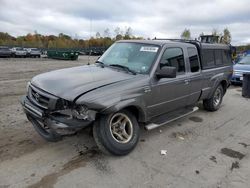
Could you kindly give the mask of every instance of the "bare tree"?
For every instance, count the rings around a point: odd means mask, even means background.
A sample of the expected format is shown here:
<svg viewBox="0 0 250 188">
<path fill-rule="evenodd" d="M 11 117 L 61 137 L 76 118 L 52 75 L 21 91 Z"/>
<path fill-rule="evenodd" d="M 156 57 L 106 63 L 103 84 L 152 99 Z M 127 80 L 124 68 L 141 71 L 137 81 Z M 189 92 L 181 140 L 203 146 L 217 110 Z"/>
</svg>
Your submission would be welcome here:
<svg viewBox="0 0 250 188">
<path fill-rule="evenodd" d="M 231 43 L 231 37 L 232 39 L 231 34 L 228 28 L 226 28 L 223 30 L 222 43 L 229 44 Z"/>
<path fill-rule="evenodd" d="M 110 32 L 109 28 L 106 28 L 104 31 L 104 37 L 110 37 Z"/>
<path fill-rule="evenodd" d="M 114 30 L 114 32 L 116 36 L 121 34 L 121 30 L 120 27 L 116 27 Z"/>
<path fill-rule="evenodd" d="M 181 39 L 186 39 L 187 40 L 191 39 L 191 34 L 190 30 L 185 28 L 183 32 L 181 34 Z"/>
<path fill-rule="evenodd" d="M 126 27 L 124 39 L 130 39 L 132 36 L 132 29 L 133 28 L 129 27 L 127 29 Z"/>
<path fill-rule="evenodd" d="M 214 36 L 218 36 L 218 30 L 215 28 L 213 28 L 212 31 L 212 35 Z"/>
<path fill-rule="evenodd" d="M 100 38 L 101 36 L 101 35 L 98 31 L 96 34 L 96 38 Z"/>
</svg>

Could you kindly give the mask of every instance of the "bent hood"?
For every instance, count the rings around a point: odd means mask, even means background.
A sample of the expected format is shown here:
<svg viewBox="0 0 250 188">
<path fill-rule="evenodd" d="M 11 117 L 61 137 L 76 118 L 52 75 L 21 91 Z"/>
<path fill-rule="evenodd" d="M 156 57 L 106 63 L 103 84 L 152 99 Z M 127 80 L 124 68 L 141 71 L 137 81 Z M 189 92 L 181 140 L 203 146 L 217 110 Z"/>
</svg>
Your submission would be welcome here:
<svg viewBox="0 0 250 188">
<path fill-rule="evenodd" d="M 36 76 L 31 80 L 31 84 L 49 93 L 64 99 L 72 101 L 80 95 L 92 90 L 108 85 L 125 80 L 131 79 L 136 75 L 131 75 L 126 73 L 122 71 L 115 70 L 107 67 L 103 68 L 95 65 L 87 65 L 83 66 L 63 69 L 49 72 L 41 74 Z"/>
</svg>

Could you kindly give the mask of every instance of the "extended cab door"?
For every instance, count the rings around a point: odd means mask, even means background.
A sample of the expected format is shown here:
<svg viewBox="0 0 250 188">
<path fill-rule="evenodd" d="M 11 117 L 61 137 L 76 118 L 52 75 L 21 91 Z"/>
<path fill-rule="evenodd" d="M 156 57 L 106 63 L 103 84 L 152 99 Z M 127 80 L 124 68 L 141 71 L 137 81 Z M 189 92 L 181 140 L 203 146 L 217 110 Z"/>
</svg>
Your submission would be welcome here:
<svg viewBox="0 0 250 188">
<path fill-rule="evenodd" d="M 190 96 L 187 102 L 189 104 L 187 105 L 192 105 L 196 103 L 198 100 L 201 94 L 202 86 L 203 81 L 201 73 L 200 60 L 198 54 L 197 48 L 195 47 L 188 47 L 187 50 L 189 64 L 188 62 L 189 67 L 188 65 L 189 84 L 190 88 L 189 94 Z"/>
<path fill-rule="evenodd" d="M 169 112 L 187 105 L 187 101 L 189 98 L 189 80 L 188 75 L 186 69 L 187 65 L 184 56 L 184 49 L 179 47 L 168 47 L 164 51 L 159 63 L 157 70 L 164 66 L 169 66 L 176 67 L 177 74 L 176 78 L 164 78 L 158 79 L 155 75 L 151 82 L 151 93 L 150 98 L 147 102 L 147 108 L 148 116 L 151 117 L 159 115 L 164 113 Z"/>
</svg>

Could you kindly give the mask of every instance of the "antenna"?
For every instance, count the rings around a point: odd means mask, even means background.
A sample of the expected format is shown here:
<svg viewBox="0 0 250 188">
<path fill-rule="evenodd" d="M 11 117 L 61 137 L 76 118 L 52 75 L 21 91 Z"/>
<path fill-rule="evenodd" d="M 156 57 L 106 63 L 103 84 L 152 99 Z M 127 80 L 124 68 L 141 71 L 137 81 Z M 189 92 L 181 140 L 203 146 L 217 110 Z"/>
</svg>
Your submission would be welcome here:
<svg viewBox="0 0 250 188">
<path fill-rule="evenodd" d="M 88 42 L 89 49 L 88 60 L 88 65 L 90 65 L 90 59 L 91 51 L 90 46 L 90 42 L 92 31 L 92 17 L 90 20 L 90 34 Z"/>
</svg>

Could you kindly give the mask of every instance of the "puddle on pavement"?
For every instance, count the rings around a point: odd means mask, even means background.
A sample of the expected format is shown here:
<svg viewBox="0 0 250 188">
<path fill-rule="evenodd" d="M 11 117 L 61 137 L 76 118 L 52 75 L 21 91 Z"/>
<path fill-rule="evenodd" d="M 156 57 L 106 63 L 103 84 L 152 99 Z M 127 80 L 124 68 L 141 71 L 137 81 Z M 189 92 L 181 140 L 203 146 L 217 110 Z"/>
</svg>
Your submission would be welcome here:
<svg viewBox="0 0 250 188">
<path fill-rule="evenodd" d="M 14 158 L 19 157 L 25 154 L 32 152 L 42 146 L 43 144 L 39 142 L 38 143 L 30 139 L 27 139 L 18 141 L 10 139 L 10 141 L 7 140 L 5 145 L 1 146 L 0 147 L 0 161 L 9 160 Z"/>
<path fill-rule="evenodd" d="M 216 157 L 215 156 L 211 156 L 210 159 L 212 161 L 216 163 L 217 163 Z"/>
<path fill-rule="evenodd" d="M 193 116 L 188 119 L 194 122 L 202 122 L 204 120 L 202 118 L 195 116 Z"/>
<path fill-rule="evenodd" d="M 56 183 L 58 178 L 61 176 L 65 175 L 78 168 L 86 166 L 86 163 L 91 159 L 94 157 L 95 157 L 100 154 L 100 151 L 95 147 L 93 148 L 88 150 L 84 152 L 83 152 L 71 160 L 64 164 L 61 170 L 57 172 L 52 173 L 45 176 L 39 181 L 36 183 L 29 186 L 27 187 L 32 188 L 38 188 L 40 187 L 53 188 L 55 183 Z M 105 167 L 101 167 L 99 168 L 104 168 L 105 170 Z"/>
<path fill-rule="evenodd" d="M 221 153 L 229 157 L 234 158 L 238 158 L 240 160 L 244 158 L 245 156 L 245 155 L 237 151 L 227 148 L 222 148 L 221 151 Z"/>
<path fill-rule="evenodd" d="M 240 162 L 237 161 L 233 162 L 231 167 L 230 170 L 233 171 L 233 169 L 239 169 L 240 168 L 239 163 Z"/>
<path fill-rule="evenodd" d="M 246 149 L 249 145 L 250 147 L 250 144 L 242 143 L 243 142 L 239 143 L 237 143 L 245 147 Z"/>
<path fill-rule="evenodd" d="M 178 138 L 180 140 L 184 140 L 189 137 L 192 133 L 191 131 L 185 131 L 183 132 L 173 132 L 170 137 Z"/>
</svg>

